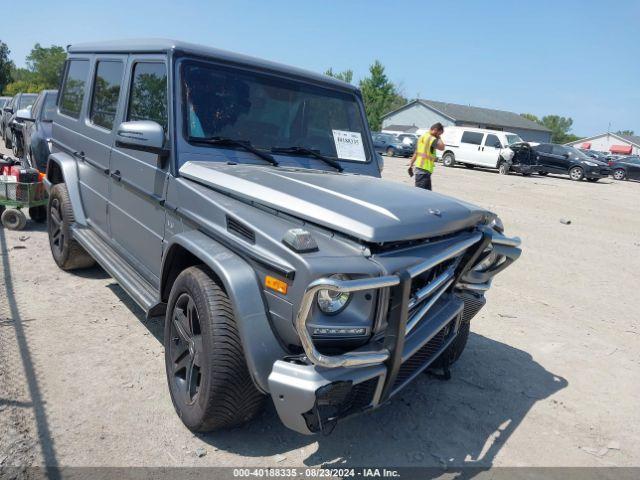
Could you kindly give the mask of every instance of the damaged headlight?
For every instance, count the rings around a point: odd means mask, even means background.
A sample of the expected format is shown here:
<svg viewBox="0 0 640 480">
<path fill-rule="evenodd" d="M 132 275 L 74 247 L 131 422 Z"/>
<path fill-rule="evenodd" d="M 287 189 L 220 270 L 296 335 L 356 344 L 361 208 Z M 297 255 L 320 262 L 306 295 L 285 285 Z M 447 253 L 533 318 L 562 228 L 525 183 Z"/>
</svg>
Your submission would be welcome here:
<svg viewBox="0 0 640 480">
<path fill-rule="evenodd" d="M 351 294 L 347 292 L 340 292 L 326 289 L 318 291 L 317 300 L 318 307 L 324 314 L 337 314 L 345 308 L 351 298 Z M 349 277 L 343 274 L 336 274 L 329 277 L 329 278 L 339 280 L 349 280 Z"/>
</svg>

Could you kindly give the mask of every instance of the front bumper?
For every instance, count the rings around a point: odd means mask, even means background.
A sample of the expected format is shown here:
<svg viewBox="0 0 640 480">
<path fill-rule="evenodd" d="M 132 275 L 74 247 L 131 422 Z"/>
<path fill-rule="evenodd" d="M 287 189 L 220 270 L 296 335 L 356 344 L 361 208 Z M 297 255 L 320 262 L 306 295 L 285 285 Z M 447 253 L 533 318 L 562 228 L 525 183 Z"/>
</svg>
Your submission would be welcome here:
<svg viewBox="0 0 640 480">
<path fill-rule="evenodd" d="M 605 178 L 611 175 L 612 172 L 610 168 L 598 167 L 589 167 L 585 172 L 585 178 Z"/>
<path fill-rule="evenodd" d="M 337 420 L 370 408 L 374 408 L 388 400 L 437 359 L 455 339 L 461 323 L 470 320 L 484 304 L 484 293 L 490 286 L 492 277 L 520 256 L 519 239 L 508 238 L 491 229 L 487 228 L 450 245 L 432 257 L 392 275 L 374 278 L 344 281 L 326 278 L 315 281 L 308 286 L 296 319 L 296 328 L 305 352 L 305 357 L 277 360 L 269 377 L 269 389 L 280 418 L 287 427 L 304 434 L 330 431 Z M 324 355 L 317 350 L 307 329 L 306 323 L 317 292 L 321 289 L 348 292 L 377 289 L 382 298 L 386 298 L 386 329 L 365 346 L 341 355 Z M 429 282 L 417 290 L 411 286 L 413 280 L 438 268 Z M 491 262 L 486 269 L 477 272 L 472 269 L 488 258 L 488 252 L 492 252 Z"/>
</svg>

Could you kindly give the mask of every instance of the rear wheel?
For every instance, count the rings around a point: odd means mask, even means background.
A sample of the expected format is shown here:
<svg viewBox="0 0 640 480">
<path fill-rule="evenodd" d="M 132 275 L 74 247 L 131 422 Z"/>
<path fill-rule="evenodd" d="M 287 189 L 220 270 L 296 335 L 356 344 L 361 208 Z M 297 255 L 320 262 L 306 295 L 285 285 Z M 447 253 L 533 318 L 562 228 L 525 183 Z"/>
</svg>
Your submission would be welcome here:
<svg viewBox="0 0 640 480">
<path fill-rule="evenodd" d="M 65 183 L 61 183 L 53 186 L 50 193 L 48 205 L 48 232 L 50 247 L 54 260 L 59 267 L 64 270 L 70 270 L 91 267 L 96 263 L 93 259 L 71 236 L 71 226 L 75 221 L 71 204 L 69 198 Z"/>
<path fill-rule="evenodd" d="M 572 181 L 581 181 L 584 177 L 584 172 L 582 168 L 577 166 L 573 167 L 569 170 L 569 175 Z"/>
<path fill-rule="evenodd" d="M 509 166 L 507 162 L 503 161 L 501 161 L 498 166 L 498 170 L 501 175 L 507 175 L 509 172 L 510 167 Z"/>
<path fill-rule="evenodd" d="M 30 207 L 28 211 L 30 217 L 34 222 L 38 223 L 42 223 L 46 222 L 47 216 L 47 210 L 46 206 L 38 206 L 36 207 Z"/>
<path fill-rule="evenodd" d="M 204 266 L 194 266 L 183 271 L 176 280 L 171 290 L 165 322 L 164 338 L 166 372 L 173 405 L 184 424 L 193 432 L 203 432 L 234 427 L 247 422 L 261 411 L 265 398 L 256 388 L 248 370 L 231 303 L 223 289 L 219 286 Z"/>
<path fill-rule="evenodd" d="M 17 209 L 11 208 L 3 211 L 0 218 L 2 225 L 6 228 L 10 230 L 22 230 L 26 225 L 27 220 L 25 214 L 21 211 Z"/>
<path fill-rule="evenodd" d="M 443 155 L 442 160 L 444 166 L 448 167 L 452 167 L 455 163 L 455 157 L 453 153 L 452 152 L 448 152 Z"/>
<path fill-rule="evenodd" d="M 619 180 L 625 180 L 626 178 L 626 172 L 622 169 L 615 169 L 613 173 L 613 175 L 614 179 Z"/>
<path fill-rule="evenodd" d="M 391 147 L 388 147 L 386 151 L 387 156 L 393 157 L 394 155 L 395 157 L 395 149 Z"/>
</svg>

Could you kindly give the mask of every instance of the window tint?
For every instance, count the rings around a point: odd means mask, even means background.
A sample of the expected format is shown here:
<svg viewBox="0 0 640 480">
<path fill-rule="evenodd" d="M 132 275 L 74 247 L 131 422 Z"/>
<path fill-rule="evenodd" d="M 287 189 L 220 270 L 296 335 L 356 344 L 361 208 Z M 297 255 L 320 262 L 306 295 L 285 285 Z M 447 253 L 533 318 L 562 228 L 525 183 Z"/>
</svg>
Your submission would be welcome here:
<svg viewBox="0 0 640 480">
<path fill-rule="evenodd" d="M 481 145 L 484 134 L 482 133 L 467 131 L 465 131 L 462 136 L 461 141 L 463 143 L 471 144 L 476 145 Z"/>
<path fill-rule="evenodd" d="M 129 106 L 127 120 L 152 120 L 162 125 L 165 131 L 167 130 L 167 77 L 166 68 L 163 63 L 135 63 L 129 102 Z"/>
<path fill-rule="evenodd" d="M 492 134 L 488 134 L 486 137 L 485 142 L 485 146 L 490 147 L 497 148 L 501 148 L 502 146 L 501 142 L 497 136 Z"/>
<path fill-rule="evenodd" d="M 566 153 L 568 153 L 568 149 L 565 148 L 565 147 L 558 145 L 553 145 L 552 148 L 552 154 L 557 155 L 563 155 Z"/>
<path fill-rule="evenodd" d="M 50 93 L 45 96 L 43 107 L 42 105 L 42 112 L 41 119 L 47 121 L 52 120 L 56 109 L 57 93 Z"/>
<path fill-rule="evenodd" d="M 551 153 L 551 145 L 547 144 L 542 144 L 535 147 L 534 148 L 535 151 L 542 153 Z"/>
<path fill-rule="evenodd" d="M 89 69 L 89 64 L 88 60 L 70 60 L 67 65 L 67 69 L 61 95 L 60 106 L 60 111 L 65 114 L 75 118 L 79 117 L 84 96 L 84 91 Z"/>
<path fill-rule="evenodd" d="M 90 118 L 91 122 L 107 129 L 112 129 L 115 118 L 121 85 L 123 65 L 120 61 L 99 61 L 97 64 L 95 80 L 93 88 L 93 94 Z"/>
</svg>

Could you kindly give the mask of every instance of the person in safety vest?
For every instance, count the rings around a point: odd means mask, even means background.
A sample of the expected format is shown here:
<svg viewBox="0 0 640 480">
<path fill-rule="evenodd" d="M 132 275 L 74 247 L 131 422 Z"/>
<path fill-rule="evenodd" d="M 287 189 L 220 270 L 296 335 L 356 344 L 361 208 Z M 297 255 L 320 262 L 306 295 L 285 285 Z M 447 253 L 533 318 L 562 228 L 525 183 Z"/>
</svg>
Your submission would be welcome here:
<svg viewBox="0 0 640 480">
<path fill-rule="evenodd" d="M 432 190 L 432 186 L 431 177 L 434 169 L 436 158 L 436 150 L 444 150 L 444 143 L 440 138 L 444 130 L 443 125 L 439 122 L 432 125 L 429 131 L 422 135 L 419 139 L 408 170 L 410 176 L 415 176 L 415 186 L 421 188 Z"/>
</svg>

